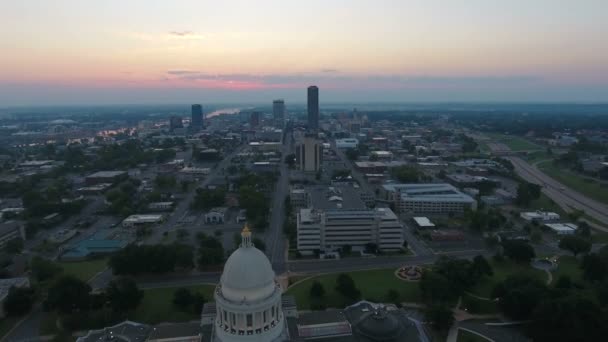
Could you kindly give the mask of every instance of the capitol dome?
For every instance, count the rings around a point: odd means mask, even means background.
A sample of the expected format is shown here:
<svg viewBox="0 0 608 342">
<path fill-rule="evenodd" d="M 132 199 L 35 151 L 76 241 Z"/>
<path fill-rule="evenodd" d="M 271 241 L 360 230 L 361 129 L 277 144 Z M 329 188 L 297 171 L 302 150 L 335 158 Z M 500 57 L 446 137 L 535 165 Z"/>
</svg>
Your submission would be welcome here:
<svg viewBox="0 0 608 342">
<path fill-rule="evenodd" d="M 221 277 L 222 293 L 225 298 L 236 301 L 256 301 L 267 297 L 271 295 L 275 288 L 275 274 L 269 261 L 264 253 L 252 245 L 246 248 L 240 247 L 230 256 L 225 264 L 223 273 Z"/>
<path fill-rule="evenodd" d="M 214 341 L 225 342 L 280 342 L 286 340 L 284 333 L 286 325 L 282 309 L 282 291 L 280 285 L 275 280 L 275 274 L 269 261 L 265 254 L 253 246 L 251 239 L 251 232 L 246 225 L 241 234 L 242 242 L 238 249 L 230 256 L 224 266 L 224 270 L 214 294 L 216 306 L 216 316 L 214 324 Z"/>
</svg>

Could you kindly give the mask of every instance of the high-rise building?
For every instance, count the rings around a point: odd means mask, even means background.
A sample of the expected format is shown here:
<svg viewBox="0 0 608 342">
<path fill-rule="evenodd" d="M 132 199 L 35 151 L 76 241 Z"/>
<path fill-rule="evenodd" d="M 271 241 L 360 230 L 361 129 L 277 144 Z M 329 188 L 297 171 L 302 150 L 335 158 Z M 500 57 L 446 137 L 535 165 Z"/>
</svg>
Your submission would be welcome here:
<svg viewBox="0 0 608 342">
<path fill-rule="evenodd" d="M 322 146 L 321 142 L 317 139 L 315 135 L 311 134 L 307 134 L 302 140 L 296 147 L 296 159 L 300 170 L 307 172 L 318 172 L 321 166 L 322 150 Z"/>
<path fill-rule="evenodd" d="M 252 112 L 250 116 L 250 126 L 252 127 L 256 127 L 260 125 L 260 119 L 261 113 L 259 112 Z"/>
<path fill-rule="evenodd" d="M 309 86 L 307 92 L 307 99 L 308 121 L 308 128 L 312 130 L 317 130 L 319 126 L 319 90 L 317 86 Z"/>
<path fill-rule="evenodd" d="M 194 104 L 192 105 L 191 116 L 191 122 L 190 127 L 196 130 L 199 130 L 203 128 L 203 115 L 202 106 L 199 104 Z"/>
<path fill-rule="evenodd" d="M 170 130 L 172 131 L 179 128 L 183 128 L 182 117 L 178 116 L 171 116 L 170 119 Z"/>
<path fill-rule="evenodd" d="M 273 101 L 273 118 L 275 122 L 275 125 L 280 126 L 282 126 L 284 122 L 285 112 L 285 105 L 284 100 L 280 99 Z"/>
</svg>

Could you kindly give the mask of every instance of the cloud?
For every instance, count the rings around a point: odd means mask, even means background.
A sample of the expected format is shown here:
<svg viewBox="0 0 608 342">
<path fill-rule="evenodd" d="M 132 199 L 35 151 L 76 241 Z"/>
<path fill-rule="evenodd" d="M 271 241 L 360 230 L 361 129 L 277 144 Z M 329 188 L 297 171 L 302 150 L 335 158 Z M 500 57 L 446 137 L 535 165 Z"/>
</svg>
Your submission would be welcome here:
<svg viewBox="0 0 608 342">
<path fill-rule="evenodd" d="M 320 71 L 323 73 L 336 73 L 340 72 L 336 69 L 328 68 L 326 69 L 321 69 Z"/>
<path fill-rule="evenodd" d="M 169 34 L 172 35 L 182 37 L 191 35 L 194 33 L 191 31 L 170 31 Z"/>
</svg>

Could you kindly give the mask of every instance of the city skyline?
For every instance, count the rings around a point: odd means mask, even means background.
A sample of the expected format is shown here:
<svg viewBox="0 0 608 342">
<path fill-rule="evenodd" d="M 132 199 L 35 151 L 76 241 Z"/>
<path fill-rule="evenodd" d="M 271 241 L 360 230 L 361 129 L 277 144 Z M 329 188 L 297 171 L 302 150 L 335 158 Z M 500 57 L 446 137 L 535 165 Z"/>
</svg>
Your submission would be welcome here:
<svg viewBox="0 0 608 342">
<path fill-rule="evenodd" d="M 401 102 L 423 101 L 590 102 L 608 102 L 608 48 L 604 42 L 608 24 L 601 16 L 608 11 L 608 2 L 588 0 L 584 5 L 569 1 L 469 1 L 464 4 L 456 1 L 309 1 L 305 4 L 268 1 L 251 4 L 245 1 L 209 2 L 202 1 L 158 2 L 141 1 L 85 3 L 67 0 L 44 2 L 27 0 L 2 4 L 0 16 L 5 28 L 0 34 L 0 45 L 3 51 L 0 66 L 0 106 L 20 105 L 177 103 L 254 101 L 263 102 L 273 98 L 282 98 L 291 103 L 304 102 L 303 89 L 312 83 L 322 88 L 324 101 Z"/>
</svg>

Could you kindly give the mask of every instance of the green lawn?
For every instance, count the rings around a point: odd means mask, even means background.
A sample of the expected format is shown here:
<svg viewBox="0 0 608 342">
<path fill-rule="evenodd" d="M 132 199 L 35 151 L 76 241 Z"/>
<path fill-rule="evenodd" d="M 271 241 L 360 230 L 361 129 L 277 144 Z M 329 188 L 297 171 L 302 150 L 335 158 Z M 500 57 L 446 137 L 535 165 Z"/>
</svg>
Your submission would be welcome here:
<svg viewBox="0 0 608 342">
<path fill-rule="evenodd" d="M 494 287 L 499 283 L 505 280 L 508 276 L 518 274 L 528 274 L 543 281 L 543 282 L 547 280 L 547 276 L 544 271 L 532 268 L 529 264 L 519 264 L 512 262 L 507 259 L 502 262 L 497 262 L 493 260 L 490 261 L 494 272 L 493 277 L 483 277 L 480 281 L 470 292 L 478 296 L 490 298 Z"/>
<path fill-rule="evenodd" d="M 553 273 L 553 279 L 555 283 L 560 276 L 564 275 L 569 276 L 572 281 L 578 281 L 582 280 L 582 270 L 580 267 L 580 261 L 573 256 L 560 256 L 558 260 L 558 267 Z"/>
<path fill-rule="evenodd" d="M 420 301 L 420 296 L 419 287 L 417 282 L 407 282 L 397 279 L 394 274 L 395 269 L 383 269 L 377 270 L 350 272 L 348 273 L 354 280 L 364 299 L 377 302 L 387 301 L 386 296 L 388 290 L 392 289 L 397 290 L 400 296 L 399 300 L 403 302 L 416 302 Z M 326 307 L 342 308 L 346 302 L 344 298 L 334 290 L 336 280 L 338 273 L 322 275 L 307 279 L 289 288 L 287 293 L 295 296 L 297 304 L 299 309 L 310 309 L 310 288 L 314 280 L 319 280 L 325 289 Z"/>
<path fill-rule="evenodd" d="M 500 312 L 495 301 L 488 300 L 484 300 L 473 297 L 468 294 L 462 296 L 461 308 L 466 309 L 469 313 L 474 314 L 491 314 Z"/>
<path fill-rule="evenodd" d="M 103 270 L 107 267 L 107 258 L 101 259 L 96 259 L 84 261 L 66 262 L 62 262 L 58 264 L 64 269 L 64 273 L 68 274 L 73 275 L 84 281 L 88 281 L 89 280 L 98 273 Z"/>
<path fill-rule="evenodd" d="M 180 322 L 200 319 L 200 313 L 188 313 L 177 310 L 172 303 L 174 292 L 179 288 L 161 288 L 144 290 L 144 297 L 138 308 L 129 319 L 134 321 L 152 324 L 163 322 Z M 209 285 L 197 285 L 199 286 L 186 287 L 193 292 L 199 291 L 204 295 L 205 301 L 213 301 L 213 293 L 215 286 Z"/>
<path fill-rule="evenodd" d="M 608 204 L 608 186 L 590 178 L 586 178 L 568 169 L 556 166 L 550 161 L 546 161 L 538 164 L 538 168 L 546 174 L 568 187 L 573 189 L 600 202 Z"/>
<path fill-rule="evenodd" d="M 526 210 L 538 210 L 551 211 L 560 214 L 560 216 L 565 217 L 566 215 L 565 211 L 558 205 L 552 200 L 543 193 L 542 192 L 539 198 L 531 202 L 529 206 L 526 206 Z"/>
<path fill-rule="evenodd" d="M 592 242 L 595 243 L 608 243 L 608 233 L 600 231 L 593 231 L 592 234 Z"/>
<path fill-rule="evenodd" d="M 514 151 L 535 150 L 543 149 L 543 147 L 531 142 L 523 137 L 507 135 L 499 134 L 486 134 L 496 141 L 504 144 Z"/>
<path fill-rule="evenodd" d="M 552 158 L 552 156 L 546 153 L 548 152 L 544 151 L 535 151 L 530 153 L 526 156 L 526 161 L 527 159 L 528 163 L 533 164 L 540 161 L 548 160 Z"/>
<path fill-rule="evenodd" d="M 458 331 L 457 342 L 488 342 L 489 340 L 476 334 L 461 329 Z"/>
</svg>

